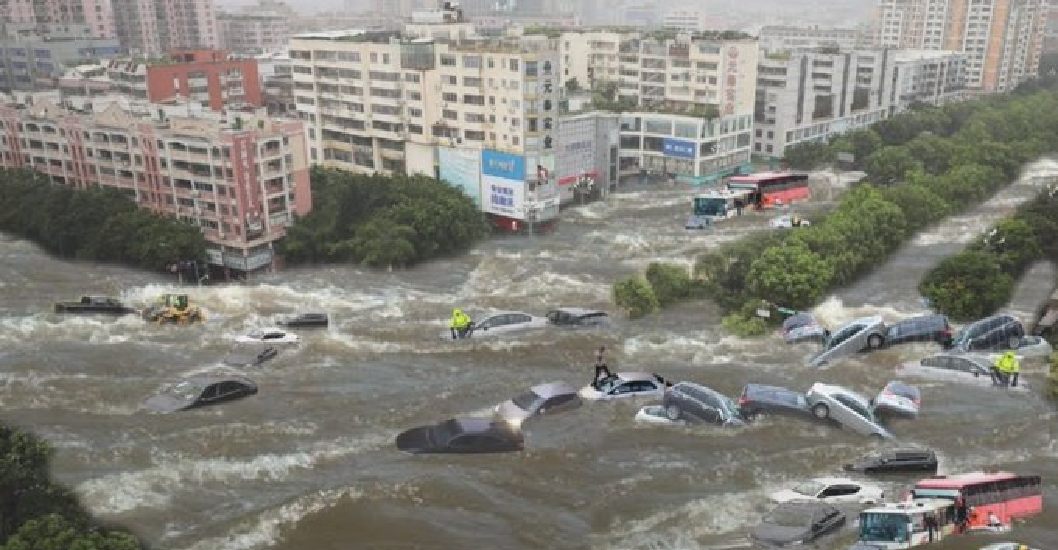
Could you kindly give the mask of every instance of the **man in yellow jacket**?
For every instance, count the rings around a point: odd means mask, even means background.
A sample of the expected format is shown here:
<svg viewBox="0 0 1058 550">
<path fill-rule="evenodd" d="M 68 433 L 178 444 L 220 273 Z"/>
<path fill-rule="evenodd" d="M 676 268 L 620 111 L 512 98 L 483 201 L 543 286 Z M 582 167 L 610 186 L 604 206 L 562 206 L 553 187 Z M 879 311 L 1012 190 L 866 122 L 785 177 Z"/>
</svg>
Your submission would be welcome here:
<svg viewBox="0 0 1058 550">
<path fill-rule="evenodd" d="M 1009 385 L 1015 387 L 1017 386 L 1020 370 L 1020 364 L 1014 352 L 1012 351 L 1007 351 L 996 360 L 993 368 L 1001 385 Z"/>
<path fill-rule="evenodd" d="M 453 340 L 461 338 L 465 338 L 468 334 L 472 325 L 472 321 L 470 317 L 463 312 L 460 308 L 454 308 L 450 322 L 450 329 Z"/>
</svg>

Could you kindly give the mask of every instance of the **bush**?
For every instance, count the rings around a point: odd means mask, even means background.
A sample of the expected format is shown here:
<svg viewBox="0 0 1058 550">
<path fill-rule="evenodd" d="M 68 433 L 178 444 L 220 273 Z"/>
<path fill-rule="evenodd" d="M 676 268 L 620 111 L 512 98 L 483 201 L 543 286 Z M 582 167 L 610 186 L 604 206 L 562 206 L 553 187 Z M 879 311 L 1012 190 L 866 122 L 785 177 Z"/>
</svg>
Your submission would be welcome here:
<svg viewBox="0 0 1058 550">
<path fill-rule="evenodd" d="M 722 318 L 722 326 L 728 331 L 737 336 L 745 338 L 763 336 L 767 331 L 767 325 L 764 319 L 753 315 L 747 315 L 741 311 L 728 314 Z"/>
<path fill-rule="evenodd" d="M 651 287 L 660 307 L 666 307 L 694 294 L 694 287 L 687 269 L 682 266 L 672 264 L 650 263 L 644 277 Z"/>
<path fill-rule="evenodd" d="M 989 315 L 1008 301 L 1013 291 L 1014 282 L 1011 276 L 1003 272 L 995 257 L 987 253 L 976 251 L 969 251 L 948 258 L 926 276 L 920 285 L 920 292 L 929 299 L 936 309 L 959 321 L 969 321 Z"/>
<path fill-rule="evenodd" d="M 1048 376 L 1048 394 L 1053 398 L 1058 398 L 1058 352 L 1053 352 L 1050 357 L 1050 366 Z"/>
<path fill-rule="evenodd" d="M 625 310 L 629 317 L 633 319 L 639 318 L 655 312 L 659 309 L 660 304 L 651 286 L 643 277 L 636 276 L 625 279 L 614 284 L 613 293 L 615 304 Z"/>
<path fill-rule="evenodd" d="M 833 268 L 827 261 L 804 245 L 794 242 L 785 245 L 767 249 L 751 264 L 746 284 L 752 294 L 769 302 L 797 309 L 808 307 L 820 299 L 827 288 L 833 275 Z"/>
</svg>

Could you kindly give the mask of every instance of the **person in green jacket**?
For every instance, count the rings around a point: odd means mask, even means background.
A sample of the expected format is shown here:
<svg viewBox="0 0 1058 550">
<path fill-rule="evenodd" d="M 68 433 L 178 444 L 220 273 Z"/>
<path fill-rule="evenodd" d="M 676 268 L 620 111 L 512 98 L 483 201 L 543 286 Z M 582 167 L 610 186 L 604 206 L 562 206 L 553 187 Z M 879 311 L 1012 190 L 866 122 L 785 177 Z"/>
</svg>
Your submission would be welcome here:
<svg viewBox="0 0 1058 550">
<path fill-rule="evenodd" d="M 453 340 L 467 337 L 472 325 L 472 321 L 470 317 L 463 312 L 460 308 L 454 308 L 450 322 L 450 329 Z"/>
<path fill-rule="evenodd" d="M 1012 351 L 1007 351 L 996 360 L 993 369 L 998 382 L 1003 386 L 1009 385 L 1013 387 L 1017 386 L 1020 370 L 1020 364 L 1014 352 Z"/>
</svg>

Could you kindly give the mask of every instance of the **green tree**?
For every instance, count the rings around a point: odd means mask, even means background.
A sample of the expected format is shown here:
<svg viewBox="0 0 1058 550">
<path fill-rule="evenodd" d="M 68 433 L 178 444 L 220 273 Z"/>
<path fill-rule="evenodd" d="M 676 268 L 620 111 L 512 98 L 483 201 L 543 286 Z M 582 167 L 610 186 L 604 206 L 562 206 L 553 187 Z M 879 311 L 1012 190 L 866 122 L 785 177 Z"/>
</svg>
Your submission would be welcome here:
<svg viewBox="0 0 1058 550">
<path fill-rule="evenodd" d="M 659 309 L 660 305 L 649 283 L 642 277 L 635 276 L 619 281 L 613 285 L 613 296 L 615 304 L 626 312 L 631 319 L 639 318 L 653 313 Z"/>
<path fill-rule="evenodd" d="M 694 292 L 693 285 L 686 267 L 671 264 L 651 263 L 646 271 L 645 276 L 653 291 L 661 307 L 665 307 L 691 296 Z"/>
<path fill-rule="evenodd" d="M 131 535 L 120 532 L 108 532 L 74 523 L 57 514 L 51 514 L 27 522 L 1 546 L 0 550 L 140 550 L 143 546 Z"/>
<path fill-rule="evenodd" d="M 1023 219 L 1017 218 L 1011 218 L 999 222 L 993 230 L 975 248 L 991 254 L 995 257 L 1000 267 L 1005 273 L 1018 275 L 1032 263 L 1041 258 L 1042 251 L 1035 232 L 1031 226 Z"/>
<path fill-rule="evenodd" d="M 803 245 L 792 244 L 766 249 L 751 265 L 747 279 L 748 290 L 754 295 L 783 306 L 800 309 L 808 307 L 820 299 L 827 288 L 833 273 L 832 268 L 827 261 Z"/>
<path fill-rule="evenodd" d="M 1013 279 L 1003 271 L 993 255 L 979 251 L 970 251 L 946 259 L 925 277 L 918 289 L 931 301 L 936 309 L 960 321 L 968 321 L 989 315 L 1008 301 L 1013 290 Z"/>
<path fill-rule="evenodd" d="M 909 147 L 902 146 L 886 146 L 872 154 L 867 158 L 865 166 L 872 182 L 885 185 L 893 184 L 905 181 L 905 175 L 916 168 L 921 169 L 922 165 L 910 152 Z"/>
<path fill-rule="evenodd" d="M 786 163 L 792 168 L 800 170 L 811 170 L 816 169 L 826 164 L 833 162 L 836 157 L 834 153 L 826 143 L 814 142 L 801 142 L 787 147 L 783 156 Z"/>
<path fill-rule="evenodd" d="M 921 229 L 940 221 L 951 213 L 952 209 L 942 198 L 925 186 L 911 183 L 905 185 L 896 186 L 886 189 L 882 193 L 883 199 L 897 206 L 903 214 L 908 224 L 908 229 L 913 231 Z"/>
</svg>

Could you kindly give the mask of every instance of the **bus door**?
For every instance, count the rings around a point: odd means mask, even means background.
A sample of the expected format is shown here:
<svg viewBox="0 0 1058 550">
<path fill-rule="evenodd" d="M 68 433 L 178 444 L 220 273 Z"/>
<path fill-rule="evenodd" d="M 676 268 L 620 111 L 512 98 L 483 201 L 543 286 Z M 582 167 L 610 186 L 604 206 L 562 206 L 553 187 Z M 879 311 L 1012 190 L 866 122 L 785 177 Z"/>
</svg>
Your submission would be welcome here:
<svg viewBox="0 0 1058 550">
<path fill-rule="evenodd" d="M 912 546 L 926 543 L 939 541 L 955 532 L 954 517 L 954 504 L 946 508 L 941 508 L 921 510 L 910 513 L 911 525 L 911 538 Z"/>
</svg>

